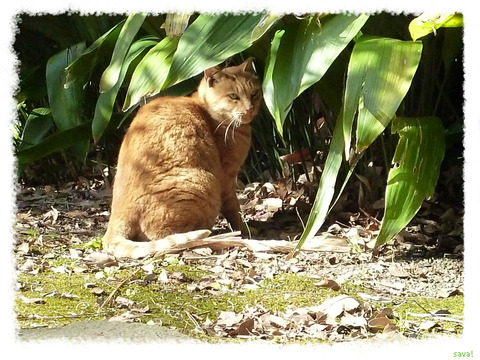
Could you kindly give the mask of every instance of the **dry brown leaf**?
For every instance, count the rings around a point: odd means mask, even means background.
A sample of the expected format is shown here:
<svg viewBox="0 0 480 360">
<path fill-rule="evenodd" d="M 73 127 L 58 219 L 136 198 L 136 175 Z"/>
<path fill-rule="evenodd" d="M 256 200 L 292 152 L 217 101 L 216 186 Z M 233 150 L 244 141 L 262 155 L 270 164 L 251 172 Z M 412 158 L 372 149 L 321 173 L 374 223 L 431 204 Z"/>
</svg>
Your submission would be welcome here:
<svg viewBox="0 0 480 360">
<path fill-rule="evenodd" d="M 321 281 L 314 284 L 314 285 L 318 286 L 325 287 L 329 288 L 335 291 L 337 291 L 341 288 L 339 284 L 333 280 L 329 279 L 325 279 Z"/>
<path fill-rule="evenodd" d="M 370 329 L 371 330 L 376 331 L 380 331 L 384 330 L 386 326 L 390 326 L 394 325 L 392 321 L 386 317 L 377 317 L 368 321 L 368 325 Z"/>
<path fill-rule="evenodd" d="M 253 331 L 255 322 L 254 319 L 248 318 L 246 319 L 245 319 L 239 324 L 238 328 L 235 332 L 237 336 L 251 336 Z"/>
</svg>

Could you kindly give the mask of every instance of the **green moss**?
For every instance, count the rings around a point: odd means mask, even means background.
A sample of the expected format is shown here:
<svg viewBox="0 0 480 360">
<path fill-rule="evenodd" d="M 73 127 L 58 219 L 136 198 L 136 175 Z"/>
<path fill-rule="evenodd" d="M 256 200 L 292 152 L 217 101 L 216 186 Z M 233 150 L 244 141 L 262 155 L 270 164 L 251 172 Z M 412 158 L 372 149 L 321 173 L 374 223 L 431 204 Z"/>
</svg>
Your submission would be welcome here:
<svg viewBox="0 0 480 360">
<path fill-rule="evenodd" d="M 57 326 L 80 320 L 104 319 L 124 312 L 128 309 L 119 309 L 113 303 L 101 309 L 102 314 L 97 316 L 97 297 L 84 287 L 86 282 L 94 283 L 106 290 L 105 299 L 126 277 L 131 280 L 120 287 L 113 297 L 122 296 L 135 302 L 134 308 L 143 308 L 148 305 L 150 311 L 139 319 L 143 322 L 152 321 L 176 328 L 189 335 L 203 339 L 210 338 L 194 330 L 208 319 L 213 321 L 217 319 L 221 311 L 241 312 L 248 306 L 258 305 L 272 311 L 285 311 L 288 306 L 305 307 L 319 305 L 328 298 L 344 293 L 360 300 L 358 292 L 370 292 L 360 284 L 344 284 L 339 292 L 314 285 L 318 280 L 296 274 L 286 273 L 264 280 L 256 290 L 224 291 L 192 291 L 187 289 L 189 283 L 198 281 L 210 274 L 193 266 L 178 263 L 170 263 L 156 268 L 154 272 L 158 274 L 164 269 L 170 272 L 183 272 L 188 281 L 177 283 L 173 281 L 166 283 L 156 282 L 144 283 L 145 274 L 142 270 L 135 272 L 138 268 L 121 269 L 114 267 L 103 269 L 104 275 L 101 279 L 95 276 L 100 270 L 91 273 L 75 274 L 58 274 L 48 271 L 34 275 L 19 275 L 19 282 L 23 284 L 20 294 L 28 298 L 45 298 L 45 304 L 26 304 L 20 298 L 16 298 L 15 309 L 19 316 L 19 322 L 22 327 L 43 326 Z M 458 296 L 445 299 L 400 298 L 392 300 L 391 304 L 374 304 L 377 308 L 390 307 L 396 311 L 401 319 L 397 323 L 400 327 L 403 319 L 413 319 L 408 313 L 425 313 L 422 307 L 430 311 L 447 309 L 454 315 L 463 315 L 463 297 Z M 61 294 L 70 294 L 76 297 L 64 298 L 57 295 L 49 297 L 44 294 L 54 291 Z M 109 281 L 107 277 L 115 277 L 117 281 Z M 28 318 L 34 313 L 38 318 Z M 228 288 L 218 285 L 224 290 Z"/>
<path fill-rule="evenodd" d="M 90 318 L 101 319 L 106 317 L 94 315 L 98 309 L 95 304 L 96 297 L 87 289 L 84 286 L 86 279 L 86 275 L 73 274 L 69 276 L 65 274 L 58 274 L 50 272 L 33 275 L 20 275 L 18 281 L 23 285 L 23 289 L 17 294 L 29 299 L 40 298 L 46 302 L 40 304 L 32 303 L 25 303 L 19 296 L 15 301 L 15 311 L 17 312 L 19 324 L 23 327 L 44 326 L 55 326 L 64 325 L 83 317 L 86 314 L 91 314 L 85 318 Z"/>
</svg>

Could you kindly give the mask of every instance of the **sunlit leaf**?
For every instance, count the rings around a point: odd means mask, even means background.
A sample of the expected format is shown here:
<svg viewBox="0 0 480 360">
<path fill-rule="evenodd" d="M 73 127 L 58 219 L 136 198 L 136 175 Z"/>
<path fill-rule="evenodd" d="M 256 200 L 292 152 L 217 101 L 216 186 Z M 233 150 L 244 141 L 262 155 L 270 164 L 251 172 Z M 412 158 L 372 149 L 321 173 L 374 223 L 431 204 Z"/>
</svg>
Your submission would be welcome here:
<svg viewBox="0 0 480 360">
<path fill-rule="evenodd" d="M 167 37 L 175 38 L 181 36 L 187 27 L 191 14 L 192 13 L 168 13 L 166 17 L 164 25 L 162 26 L 165 30 Z"/>
<path fill-rule="evenodd" d="M 331 206 L 338 175 L 345 153 L 345 158 L 351 160 L 348 172 L 342 186 L 343 189 L 356 164 L 363 152 L 384 129 L 391 120 L 404 97 L 409 87 L 417 67 L 421 52 L 421 44 L 414 42 L 405 42 L 383 38 L 360 37 L 357 41 L 351 55 L 344 98 L 343 113 L 338 117 L 326 162 L 320 181 L 319 188 L 306 226 L 297 246 L 299 250 L 304 242 L 314 236 L 323 224 Z M 359 154 L 350 159 L 350 145 L 353 120 L 357 113 L 357 149 L 361 149 Z"/>
<path fill-rule="evenodd" d="M 337 120 L 334 131 L 333 136 L 322 175 L 320 179 L 319 188 L 306 225 L 304 230 L 298 243 L 296 249 L 300 249 L 307 240 L 313 237 L 323 224 L 328 213 L 335 191 L 335 186 L 339 170 L 342 164 L 344 143 L 342 122 L 341 115 Z"/>
<path fill-rule="evenodd" d="M 355 115 L 359 116 L 357 120 L 356 148 L 357 152 L 361 152 L 371 144 L 385 128 L 394 116 L 397 109 L 409 89 L 420 60 L 422 49 L 422 42 L 401 41 L 393 39 L 363 36 L 357 40 L 350 59 L 345 94 L 345 99 L 343 108 L 344 118 L 344 131 L 345 153 L 348 158 L 350 151 L 351 133 Z"/>
<path fill-rule="evenodd" d="M 147 38 L 145 39 L 139 40 L 132 44 L 126 55 L 122 64 L 121 70 L 118 76 L 117 83 L 107 91 L 100 94 L 96 104 L 94 118 L 92 124 L 92 133 L 94 141 L 98 141 L 108 124 L 112 115 L 113 109 L 118 92 L 123 82 L 128 69 L 131 63 L 148 48 L 157 44 L 157 40 L 153 38 Z"/>
<path fill-rule="evenodd" d="M 105 92 L 111 89 L 118 81 L 124 59 L 132 43 L 146 16 L 146 14 L 132 14 L 127 19 L 121 30 L 114 48 L 111 60 L 109 65 L 102 75 L 100 82 L 100 92 Z"/>
<path fill-rule="evenodd" d="M 80 77 L 84 77 L 85 74 L 90 74 L 105 53 L 112 50 L 118 37 L 124 21 L 122 21 L 109 30 L 92 44 L 74 61 L 66 68 L 67 73 L 65 87 L 70 86 L 71 82 L 74 81 Z"/>
<path fill-rule="evenodd" d="M 254 14 L 248 14 L 237 15 L 225 14 L 202 14 L 186 29 L 181 37 L 176 51 L 173 57 L 169 74 L 163 86 L 165 88 L 196 75 L 208 68 L 217 65 L 229 57 L 234 55 L 248 48 L 262 33 L 256 33 L 256 37 L 252 38 L 252 34 L 264 20 L 269 15 L 260 13 Z"/>
<path fill-rule="evenodd" d="M 435 34 L 437 29 L 443 27 L 463 27 L 463 15 L 461 14 L 430 13 L 425 13 L 411 21 L 409 25 L 409 29 L 411 37 L 414 41 L 429 34 L 433 32 Z"/>
<path fill-rule="evenodd" d="M 283 16 L 281 15 L 271 13 L 267 13 L 269 14 L 264 15 L 260 22 L 258 24 L 253 30 L 251 34 L 251 37 L 250 42 L 252 43 L 259 39 Z"/>
<path fill-rule="evenodd" d="M 286 117 L 291 108 L 293 100 L 297 97 L 306 89 L 321 79 L 336 58 L 359 31 L 369 17 L 366 15 L 355 16 L 351 15 L 339 14 L 322 19 L 316 16 L 309 16 L 300 21 L 298 27 L 293 26 L 281 31 L 277 32 L 273 40 L 266 71 L 267 75 L 263 84 L 265 101 L 276 122 L 278 131 L 283 135 L 283 124 Z"/>
<path fill-rule="evenodd" d="M 123 107 L 124 111 L 139 102 L 143 97 L 156 94 L 161 91 L 167 77 L 171 64 L 173 55 L 177 47 L 178 39 L 166 37 L 149 51 L 140 62 L 135 69 L 130 82 Z"/>
<path fill-rule="evenodd" d="M 392 125 L 392 131 L 397 133 L 401 136 L 393 158 L 394 167 L 389 171 L 385 200 L 385 212 L 378 237 L 375 246 L 377 247 L 383 244 L 407 225 L 420 208 L 422 202 L 433 194 L 440 172 L 440 166 L 444 157 L 445 149 L 444 129 L 440 118 L 430 117 L 428 118 L 396 118 Z"/>
</svg>

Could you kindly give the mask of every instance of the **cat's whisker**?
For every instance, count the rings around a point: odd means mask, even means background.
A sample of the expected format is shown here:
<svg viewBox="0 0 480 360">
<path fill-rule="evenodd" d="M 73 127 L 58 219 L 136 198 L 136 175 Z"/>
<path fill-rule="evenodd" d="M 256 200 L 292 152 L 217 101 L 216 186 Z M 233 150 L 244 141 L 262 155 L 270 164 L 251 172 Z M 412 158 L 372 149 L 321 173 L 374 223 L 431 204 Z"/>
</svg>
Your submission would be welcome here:
<svg viewBox="0 0 480 360">
<path fill-rule="evenodd" d="M 235 120 L 236 119 L 232 118 L 227 126 L 225 131 L 224 138 L 225 143 L 226 145 L 227 141 L 228 132 L 231 126 L 235 124 Z M 235 126 L 232 130 L 232 140 L 234 140 L 234 132 Z"/>
<path fill-rule="evenodd" d="M 218 124 L 214 131 L 215 134 L 219 128 L 226 122 L 229 120 L 227 119 L 224 120 Z"/>
</svg>

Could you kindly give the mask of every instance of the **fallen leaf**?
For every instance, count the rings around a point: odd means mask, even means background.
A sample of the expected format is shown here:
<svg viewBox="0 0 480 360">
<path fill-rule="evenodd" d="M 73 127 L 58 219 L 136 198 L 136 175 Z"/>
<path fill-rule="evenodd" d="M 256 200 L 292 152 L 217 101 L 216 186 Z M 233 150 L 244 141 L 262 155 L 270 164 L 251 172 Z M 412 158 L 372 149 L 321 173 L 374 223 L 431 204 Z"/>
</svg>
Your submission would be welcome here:
<svg viewBox="0 0 480 360">
<path fill-rule="evenodd" d="M 109 266 L 113 266 L 118 265 L 118 263 L 113 256 L 110 255 L 105 253 L 99 252 L 93 252 L 84 257 L 84 259 L 88 264 L 98 266 L 96 267 L 103 268 Z"/>
<path fill-rule="evenodd" d="M 222 325 L 226 327 L 231 327 L 236 324 L 237 324 L 242 320 L 243 316 L 242 314 L 238 314 L 234 312 L 228 311 L 221 311 L 221 312 L 218 319 L 216 323 L 218 325 Z"/>
<path fill-rule="evenodd" d="M 333 280 L 329 279 L 325 279 L 313 285 L 325 287 L 332 289 L 332 290 L 336 291 L 340 290 L 340 285 L 336 282 Z"/>
<path fill-rule="evenodd" d="M 45 304 L 46 301 L 42 298 L 28 298 L 22 295 L 19 295 L 19 297 L 22 301 L 23 302 L 27 304 Z"/>
<path fill-rule="evenodd" d="M 97 295 L 101 295 L 105 293 L 105 290 L 97 286 L 96 286 L 92 288 L 91 287 L 90 292 L 93 294 L 99 296 Z"/>
<path fill-rule="evenodd" d="M 108 322 L 123 322 L 128 323 L 132 322 L 136 319 L 144 315 L 142 314 L 136 313 L 129 310 L 117 316 L 113 316 L 112 318 L 108 319 Z"/>
<path fill-rule="evenodd" d="M 430 331 L 435 327 L 441 326 L 437 323 L 437 322 L 429 320 L 425 321 L 424 320 L 421 324 L 420 322 L 419 329 L 421 330 Z"/>
<path fill-rule="evenodd" d="M 340 321 L 340 325 L 346 326 L 349 327 L 364 327 L 364 329 L 367 325 L 367 321 L 364 317 L 360 316 L 355 316 L 348 313 L 345 313 L 342 317 Z"/>
<path fill-rule="evenodd" d="M 132 306 L 135 302 L 129 299 L 124 297 L 119 296 L 115 298 L 115 304 L 120 308 L 128 308 Z"/>
<path fill-rule="evenodd" d="M 251 336 L 254 328 L 254 319 L 248 318 L 247 318 L 239 324 L 238 328 L 235 333 L 236 333 L 237 336 Z"/>
<path fill-rule="evenodd" d="M 25 273 L 30 272 L 34 269 L 35 263 L 32 259 L 27 259 L 19 268 L 20 271 Z"/>
<path fill-rule="evenodd" d="M 370 330 L 377 331 L 381 331 L 385 329 L 385 327 L 394 325 L 392 321 L 386 317 L 377 317 L 368 321 L 368 325 L 370 329 Z"/>
<path fill-rule="evenodd" d="M 364 300 L 369 301 L 371 301 L 379 303 L 388 303 L 392 302 L 392 299 L 389 297 L 384 296 L 375 294 L 371 294 L 363 293 L 359 292 L 358 295 L 360 297 Z"/>
<path fill-rule="evenodd" d="M 326 299 L 318 308 L 318 312 L 319 311 L 333 318 L 337 317 L 344 311 L 350 311 L 356 309 L 360 305 L 358 301 L 351 297 L 347 295 L 340 295 L 333 298 Z"/>
<path fill-rule="evenodd" d="M 54 225 L 58 218 L 59 214 L 58 210 L 56 210 L 52 205 L 50 210 L 46 213 L 43 216 L 43 220 L 51 219 L 51 224 Z"/>
<path fill-rule="evenodd" d="M 17 247 L 17 252 L 22 255 L 24 255 L 28 253 L 29 249 L 29 244 L 28 242 L 24 242 Z"/>
<path fill-rule="evenodd" d="M 394 276 L 402 278 L 406 278 L 410 277 L 410 274 L 398 264 L 393 264 L 393 265 L 389 267 L 389 272 Z"/>
</svg>

